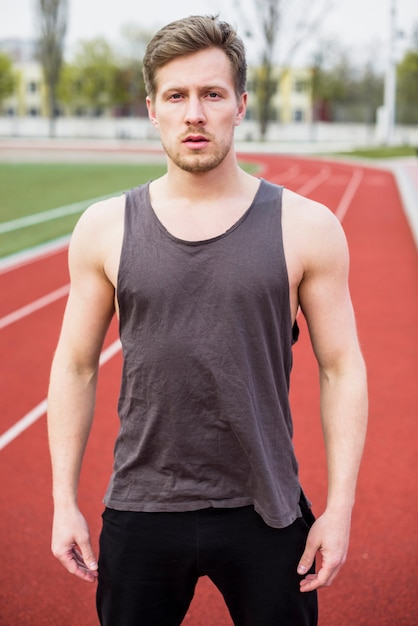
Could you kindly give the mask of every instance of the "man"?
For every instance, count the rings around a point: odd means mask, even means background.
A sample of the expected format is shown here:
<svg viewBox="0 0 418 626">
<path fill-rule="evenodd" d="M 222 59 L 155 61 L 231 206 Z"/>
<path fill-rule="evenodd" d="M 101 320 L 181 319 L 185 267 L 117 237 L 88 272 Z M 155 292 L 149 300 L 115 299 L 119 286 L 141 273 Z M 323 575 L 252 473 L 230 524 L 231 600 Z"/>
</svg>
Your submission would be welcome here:
<svg viewBox="0 0 418 626">
<path fill-rule="evenodd" d="M 246 107 L 244 46 L 232 28 L 216 18 L 194 16 L 166 26 L 150 41 L 144 61 L 149 118 L 159 133 L 167 158 L 167 173 L 157 180 L 89 208 L 78 222 L 69 248 L 71 289 L 51 373 L 48 423 L 53 472 L 55 508 L 52 551 L 68 571 L 88 581 L 98 580 L 97 604 L 100 623 L 107 626 L 174 626 L 183 622 L 199 575 L 208 575 L 222 592 L 236 626 L 311 625 L 318 623 L 316 589 L 331 584 L 346 558 L 352 508 L 366 425 L 366 377 L 347 285 L 348 257 L 345 239 L 338 221 L 327 208 L 246 173 L 238 166 L 234 148 L 234 128 L 244 119 Z M 124 361 L 119 407 L 121 429 L 116 443 L 114 470 L 106 496 L 98 566 L 91 547 L 87 525 L 77 505 L 77 483 L 93 414 L 99 355 L 104 337 L 115 309 L 119 317 Z M 327 508 L 315 522 L 300 486 L 291 440 L 292 428 L 288 397 L 292 342 L 297 338 L 296 316 L 299 306 L 307 320 L 321 379 L 321 408 L 329 477 Z M 322 556 L 316 573 L 313 565 L 318 550 Z"/>
</svg>

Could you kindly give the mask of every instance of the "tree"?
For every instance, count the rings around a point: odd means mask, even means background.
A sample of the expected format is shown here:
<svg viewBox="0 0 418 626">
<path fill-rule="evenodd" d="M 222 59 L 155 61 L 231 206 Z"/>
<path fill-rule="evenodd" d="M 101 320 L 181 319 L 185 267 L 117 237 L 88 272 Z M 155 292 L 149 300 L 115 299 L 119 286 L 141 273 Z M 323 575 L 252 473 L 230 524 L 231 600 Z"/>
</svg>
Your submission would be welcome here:
<svg viewBox="0 0 418 626">
<path fill-rule="evenodd" d="M 272 116 L 271 100 L 277 88 L 278 79 L 274 76 L 273 69 L 277 65 L 283 68 L 288 65 L 298 48 L 306 44 L 318 28 L 325 11 L 330 9 L 333 0 L 253 0 L 254 16 L 243 15 L 239 5 L 239 0 L 235 0 L 244 24 L 244 29 L 248 38 L 261 42 L 260 63 L 255 79 L 255 87 L 259 126 L 261 139 L 265 138 L 269 122 Z M 284 34 L 292 33 L 289 37 Z"/>
<path fill-rule="evenodd" d="M 99 116 L 105 109 L 113 105 L 115 101 L 115 91 L 118 69 L 114 51 L 109 43 L 103 38 L 99 37 L 92 40 L 79 42 L 73 62 L 65 66 L 59 88 L 59 94 L 61 101 L 80 111 L 87 109 Z"/>
<path fill-rule="evenodd" d="M 312 118 L 313 122 L 322 121 L 331 121 L 333 116 L 332 110 L 332 106 L 338 103 L 343 102 L 347 95 L 349 87 L 349 77 L 351 74 L 351 68 L 345 53 L 338 49 L 334 41 L 322 41 L 314 55 L 311 80 Z"/>
<path fill-rule="evenodd" d="M 67 0 L 36 0 L 36 5 L 38 16 L 40 34 L 38 44 L 38 51 L 39 57 L 43 70 L 48 92 L 48 107 L 50 123 L 50 136 L 55 136 L 55 123 L 58 108 L 57 103 L 57 88 L 63 63 L 63 56 L 64 42 L 67 25 Z"/>
<path fill-rule="evenodd" d="M 152 35 L 132 25 L 123 29 L 123 50 L 116 50 L 103 38 L 97 38 L 92 40 L 79 42 L 72 62 L 64 65 L 58 90 L 58 94 L 60 101 L 76 114 L 84 114 L 88 112 L 98 115 L 112 108 L 114 114 L 120 116 L 147 115 L 145 100 L 146 95 L 142 71 L 142 60 L 145 48 Z"/>
<path fill-rule="evenodd" d="M 142 63 L 132 61 L 117 68 L 113 92 L 113 103 L 116 108 L 115 113 L 119 116 L 145 116 L 147 112 L 145 100 L 146 96 L 144 82 L 142 72 Z"/>
<path fill-rule="evenodd" d="M 123 56 L 116 79 L 117 83 L 115 91 L 115 102 L 117 109 L 119 115 L 138 115 L 147 116 L 147 110 L 145 101 L 146 97 L 146 93 L 142 70 L 142 60 L 144 56 L 147 45 L 153 36 L 153 32 L 133 24 L 126 24 L 122 29 L 122 35 L 124 43 Z"/>
<path fill-rule="evenodd" d="M 259 12 L 261 27 L 264 37 L 264 48 L 262 52 L 261 65 L 256 76 L 255 88 L 257 97 L 260 132 L 261 138 L 264 139 L 267 131 L 267 127 L 270 117 L 270 103 L 276 87 L 272 79 L 272 73 L 276 43 L 276 39 L 279 31 L 281 15 L 280 8 L 281 0 L 255 0 L 256 6 Z"/>
<path fill-rule="evenodd" d="M 418 124 L 418 118 L 418 44 L 417 48 L 408 51 L 398 66 L 397 71 L 397 117 L 399 122 L 406 124 Z"/>
<path fill-rule="evenodd" d="M 4 99 L 5 99 L 13 93 L 15 87 L 16 81 L 15 75 L 13 71 L 13 67 L 11 59 L 5 53 L 0 53 L 0 108 Z"/>
<path fill-rule="evenodd" d="M 334 40 L 330 42 L 320 42 L 319 49 L 315 54 L 312 72 L 311 90 L 313 107 L 313 121 L 326 121 L 374 123 L 377 110 L 381 104 L 383 96 L 383 76 L 377 72 L 371 61 L 366 62 L 364 66 L 353 65 L 349 51 L 341 48 Z"/>
</svg>

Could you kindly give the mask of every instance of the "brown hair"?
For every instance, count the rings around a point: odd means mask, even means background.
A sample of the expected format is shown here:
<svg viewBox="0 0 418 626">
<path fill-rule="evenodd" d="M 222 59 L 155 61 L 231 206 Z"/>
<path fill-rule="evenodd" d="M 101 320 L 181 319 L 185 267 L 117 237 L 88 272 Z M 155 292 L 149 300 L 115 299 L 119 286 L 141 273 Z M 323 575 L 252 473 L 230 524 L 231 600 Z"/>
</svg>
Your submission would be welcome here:
<svg viewBox="0 0 418 626">
<path fill-rule="evenodd" d="M 148 45 L 143 61 L 143 70 L 146 92 L 151 99 L 155 98 L 156 86 L 155 76 L 157 70 L 173 59 L 212 47 L 217 47 L 224 51 L 231 63 L 236 94 L 240 96 L 245 90 L 247 68 L 244 44 L 232 26 L 225 22 L 219 20 L 217 16 L 192 16 L 172 22 L 158 31 Z"/>
</svg>

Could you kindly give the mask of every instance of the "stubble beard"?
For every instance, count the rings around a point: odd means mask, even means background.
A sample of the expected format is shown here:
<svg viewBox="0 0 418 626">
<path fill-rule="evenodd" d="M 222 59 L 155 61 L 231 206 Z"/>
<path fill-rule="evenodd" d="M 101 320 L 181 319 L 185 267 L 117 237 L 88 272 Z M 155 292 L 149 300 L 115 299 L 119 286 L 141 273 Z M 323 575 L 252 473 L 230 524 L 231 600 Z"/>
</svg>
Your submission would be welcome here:
<svg viewBox="0 0 418 626">
<path fill-rule="evenodd" d="M 164 150 L 171 161 L 179 168 L 186 172 L 195 174 L 204 173 L 214 170 L 223 162 L 230 150 L 231 146 L 226 144 L 217 147 L 215 151 L 209 154 L 205 154 L 203 150 L 194 154 L 185 155 L 162 144 Z"/>
</svg>

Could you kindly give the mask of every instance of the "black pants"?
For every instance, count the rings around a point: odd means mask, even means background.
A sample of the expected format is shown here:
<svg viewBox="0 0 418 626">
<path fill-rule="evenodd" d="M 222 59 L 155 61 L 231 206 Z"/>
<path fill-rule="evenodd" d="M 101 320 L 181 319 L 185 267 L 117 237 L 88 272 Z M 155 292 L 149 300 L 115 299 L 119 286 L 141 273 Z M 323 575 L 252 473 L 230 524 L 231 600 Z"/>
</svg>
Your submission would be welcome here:
<svg viewBox="0 0 418 626">
<path fill-rule="evenodd" d="M 103 528 L 100 541 L 99 576 L 97 595 L 97 608 L 101 626 L 177 626 L 181 624 L 191 602 L 198 577 L 207 575 L 222 593 L 235 626 L 315 626 L 317 622 L 317 592 L 303 593 L 299 591 L 300 576 L 295 572 L 304 548 L 307 534 L 313 520 L 310 510 L 304 505 L 304 516 L 285 529 L 274 529 L 266 525 L 252 507 L 229 509 L 206 509 L 192 512 L 170 513 L 142 513 L 122 512 L 106 509 L 103 515 Z"/>
</svg>

